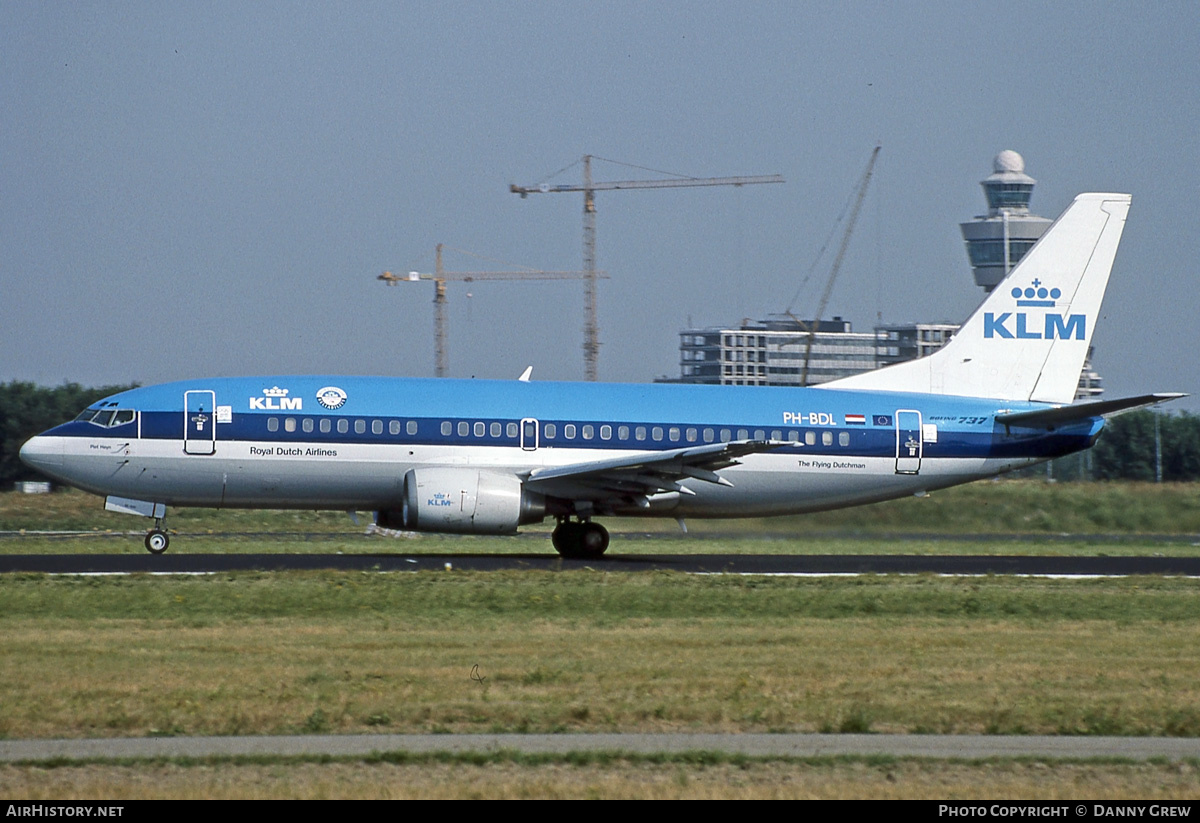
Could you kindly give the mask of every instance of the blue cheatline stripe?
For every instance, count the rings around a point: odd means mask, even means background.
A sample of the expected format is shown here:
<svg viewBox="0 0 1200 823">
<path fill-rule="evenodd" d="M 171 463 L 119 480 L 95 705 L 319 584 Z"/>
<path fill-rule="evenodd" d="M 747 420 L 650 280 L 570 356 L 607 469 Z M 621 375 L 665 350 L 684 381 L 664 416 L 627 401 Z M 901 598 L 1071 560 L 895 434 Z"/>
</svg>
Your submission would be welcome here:
<svg viewBox="0 0 1200 823">
<path fill-rule="evenodd" d="M 520 447 L 519 421 L 498 419 L 416 418 L 311 417 L 315 430 L 306 433 L 302 428 L 306 415 L 234 414 L 231 422 L 217 425 L 217 442 L 305 443 L 320 446 L 351 445 L 405 445 L 475 447 Z M 662 451 L 704 445 L 703 433 L 706 428 L 714 432 L 714 442 L 720 442 L 721 431 L 728 430 L 732 439 L 758 439 L 759 427 L 686 425 L 543 420 L 539 448 Z M 1090 443 L 1090 430 L 1084 425 L 1052 434 L 1032 429 L 1026 435 L 1004 436 L 989 431 L 963 432 L 940 429 L 938 442 L 923 444 L 924 458 L 1034 457 L 1053 456 L 1079 450 Z M 811 432 L 816 442 L 810 445 L 780 447 L 780 454 L 894 458 L 896 435 L 891 427 L 856 427 L 763 429 L 763 437 L 772 437 L 777 431 L 784 440 L 796 431 L 802 443 Z M 183 411 L 142 413 L 141 430 L 142 439 L 181 440 L 183 435 Z M 137 427 L 133 424 L 106 429 L 89 423 L 71 422 L 52 431 L 64 436 L 136 439 Z M 584 439 L 577 433 L 588 424 L 598 433 L 602 425 L 612 427 L 612 439 Z M 568 439 L 562 433 L 565 425 L 576 425 L 576 438 Z M 502 434 L 496 438 L 490 435 L 492 423 L 501 424 Z M 319 431 L 321 419 L 331 420 L 331 432 Z M 555 438 L 545 437 L 546 423 L 556 426 Z M 337 432 L 337 420 L 346 420 L 349 432 Z M 354 421 L 364 421 L 366 429 L 363 433 L 354 432 Z M 680 438 L 673 442 L 667 435 L 673 427 L 680 430 Z M 417 434 L 407 434 L 407 422 L 416 420 Z M 685 437 L 689 428 L 697 429 L 697 439 L 689 442 Z M 477 422 L 485 424 L 484 436 L 473 435 Z M 655 427 L 663 430 L 663 439 L 656 441 L 651 437 Z M 377 434 L 370 429 L 374 421 L 379 421 L 384 432 Z M 390 434 L 390 423 L 400 423 L 400 434 Z M 508 436 L 509 423 L 518 426 L 518 436 Z M 284 430 L 288 417 L 295 421 L 295 431 Z M 450 422 L 451 435 L 441 434 L 443 422 Z M 640 427 L 648 433 L 643 441 L 634 436 Z M 459 423 L 466 423 L 469 434 L 459 435 Z M 833 444 L 823 444 L 824 434 L 833 436 Z M 269 431 L 268 422 L 274 418 L 278 430 Z M 629 428 L 629 437 L 617 436 L 623 427 Z M 841 434 L 849 436 L 845 446 L 838 441 Z"/>
</svg>

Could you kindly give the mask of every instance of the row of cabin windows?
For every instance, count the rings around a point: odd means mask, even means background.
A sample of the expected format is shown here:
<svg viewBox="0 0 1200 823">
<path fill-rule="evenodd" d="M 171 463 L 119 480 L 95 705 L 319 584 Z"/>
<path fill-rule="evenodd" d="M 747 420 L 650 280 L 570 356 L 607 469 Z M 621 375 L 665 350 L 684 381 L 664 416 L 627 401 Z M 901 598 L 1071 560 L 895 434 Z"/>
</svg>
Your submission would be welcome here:
<svg viewBox="0 0 1200 823">
<path fill-rule="evenodd" d="M 369 421 L 362 419 L 355 419 L 352 424 L 350 418 L 333 418 L 324 417 L 317 419 L 288 417 L 283 419 L 283 431 L 290 433 L 301 431 L 305 433 L 311 433 L 317 430 L 322 433 L 331 433 L 334 429 L 341 434 L 349 433 L 352 425 L 355 434 L 366 434 L 369 425 L 371 433 L 377 435 L 383 434 L 385 426 L 384 421 L 376 419 Z M 395 436 L 401 435 L 402 428 L 410 435 L 417 434 L 417 422 L 411 420 L 402 426 L 401 420 L 392 420 L 387 423 L 388 433 Z M 267 418 L 267 431 L 276 433 L 280 428 L 280 418 L 271 417 Z"/>
<path fill-rule="evenodd" d="M 631 432 L 635 441 L 673 442 L 703 443 L 728 442 L 734 439 L 746 440 L 751 438 L 751 430 L 747 429 L 645 426 L 616 426 L 617 440 L 629 440 Z M 517 423 L 459 421 L 456 426 L 450 421 L 443 421 L 440 426 L 442 436 L 452 436 L 456 430 L 459 437 L 467 437 L 516 438 L 519 431 Z M 329 433 L 335 428 L 338 433 L 348 433 L 352 422 L 347 418 L 321 418 L 314 424 L 313 418 L 283 418 L 283 431 L 290 433 L 300 431 L 310 433 L 317 427 L 321 433 Z M 604 442 L 612 439 L 615 430 L 612 425 L 562 424 L 562 440 L 593 440 L 598 435 Z M 770 430 L 770 440 L 801 441 L 801 431 L 794 430 L 778 430 Z M 545 423 L 541 429 L 544 440 L 559 440 L 559 426 L 554 423 Z M 370 432 L 375 435 L 383 435 L 384 421 L 376 419 L 369 421 Z M 366 434 L 368 420 L 355 418 L 353 425 L 355 434 Z M 834 432 L 826 430 L 819 433 L 822 446 L 834 445 Z M 387 423 L 388 433 L 395 436 L 402 432 L 401 421 L 393 420 Z M 817 431 L 808 430 L 802 434 L 806 445 L 817 445 Z M 280 427 L 279 418 L 271 417 L 267 419 L 267 431 L 278 432 Z M 417 421 L 410 420 L 402 427 L 409 436 L 417 434 Z M 838 432 L 838 446 L 849 446 L 849 431 Z M 755 429 L 752 437 L 757 440 L 767 439 L 768 433 L 766 429 Z"/>
</svg>

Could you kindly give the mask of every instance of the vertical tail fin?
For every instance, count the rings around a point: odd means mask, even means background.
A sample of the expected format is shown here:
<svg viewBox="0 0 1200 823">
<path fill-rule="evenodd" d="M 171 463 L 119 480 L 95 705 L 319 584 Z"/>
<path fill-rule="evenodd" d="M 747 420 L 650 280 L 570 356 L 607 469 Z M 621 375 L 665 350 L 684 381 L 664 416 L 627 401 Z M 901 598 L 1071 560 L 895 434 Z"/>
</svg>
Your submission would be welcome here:
<svg viewBox="0 0 1200 823">
<path fill-rule="evenodd" d="M 1072 402 L 1095 326 L 1132 197 L 1127 194 L 1089 193 L 1080 194 L 967 321 L 949 344 L 928 357 L 822 384 L 818 388 L 902 391 L 1062 403 Z"/>
</svg>

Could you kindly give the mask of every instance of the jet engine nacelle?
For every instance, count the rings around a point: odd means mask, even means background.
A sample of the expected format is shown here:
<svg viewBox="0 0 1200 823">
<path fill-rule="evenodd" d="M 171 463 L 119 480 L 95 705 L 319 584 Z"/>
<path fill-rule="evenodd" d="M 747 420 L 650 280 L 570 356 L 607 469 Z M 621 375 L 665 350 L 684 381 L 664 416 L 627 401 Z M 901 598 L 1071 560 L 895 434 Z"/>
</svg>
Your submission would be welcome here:
<svg viewBox="0 0 1200 823">
<path fill-rule="evenodd" d="M 514 534 L 519 525 L 539 522 L 547 515 L 544 496 L 525 491 L 520 479 L 514 475 L 484 470 L 460 468 L 411 469 L 405 476 L 403 505 L 401 511 L 389 510 L 377 512 L 377 524 L 383 527 L 418 531 L 477 534 Z"/>
</svg>

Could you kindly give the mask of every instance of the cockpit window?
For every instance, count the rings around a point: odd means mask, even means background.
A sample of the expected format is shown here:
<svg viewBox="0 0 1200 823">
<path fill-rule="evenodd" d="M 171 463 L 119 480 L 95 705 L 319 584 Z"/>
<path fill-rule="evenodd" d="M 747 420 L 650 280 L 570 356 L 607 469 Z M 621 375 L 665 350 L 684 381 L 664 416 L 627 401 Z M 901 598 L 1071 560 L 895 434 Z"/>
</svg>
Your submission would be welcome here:
<svg viewBox="0 0 1200 823">
<path fill-rule="evenodd" d="M 90 422 L 101 427 L 114 427 L 136 421 L 136 411 L 128 409 L 100 408 L 102 409 L 89 408 L 84 410 L 75 418 L 75 422 Z"/>
</svg>

